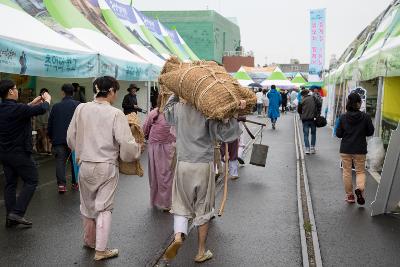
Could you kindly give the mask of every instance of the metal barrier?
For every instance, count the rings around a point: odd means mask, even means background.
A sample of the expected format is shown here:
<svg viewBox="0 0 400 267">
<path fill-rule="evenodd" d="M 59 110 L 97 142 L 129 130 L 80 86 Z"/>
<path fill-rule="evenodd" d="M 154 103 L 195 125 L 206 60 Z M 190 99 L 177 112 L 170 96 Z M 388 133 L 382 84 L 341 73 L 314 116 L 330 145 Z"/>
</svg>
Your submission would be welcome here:
<svg viewBox="0 0 400 267">
<path fill-rule="evenodd" d="M 373 203 L 371 204 L 372 210 L 371 216 L 396 212 L 398 208 L 400 200 L 400 135 L 400 124 L 396 130 L 392 132 L 392 134 L 387 152 L 381 177 L 382 177 L 379 185 L 377 191 L 375 199 Z"/>
</svg>

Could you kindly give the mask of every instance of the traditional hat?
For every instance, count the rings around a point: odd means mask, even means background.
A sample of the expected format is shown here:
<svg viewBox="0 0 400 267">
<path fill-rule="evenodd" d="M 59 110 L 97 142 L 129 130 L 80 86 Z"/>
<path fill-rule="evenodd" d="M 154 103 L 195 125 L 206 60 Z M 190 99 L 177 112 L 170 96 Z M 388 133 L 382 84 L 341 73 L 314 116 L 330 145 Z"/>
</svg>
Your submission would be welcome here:
<svg viewBox="0 0 400 267">
<path fill-rule="evenodd" d="M 136 84 L 132 83 L 133 84 L 130 84 L 127 90 L 129 92 L 131 92 L 132 89 L 136 89 L 136 91 L 139 91 L 140 89 Z"/>
</svg>

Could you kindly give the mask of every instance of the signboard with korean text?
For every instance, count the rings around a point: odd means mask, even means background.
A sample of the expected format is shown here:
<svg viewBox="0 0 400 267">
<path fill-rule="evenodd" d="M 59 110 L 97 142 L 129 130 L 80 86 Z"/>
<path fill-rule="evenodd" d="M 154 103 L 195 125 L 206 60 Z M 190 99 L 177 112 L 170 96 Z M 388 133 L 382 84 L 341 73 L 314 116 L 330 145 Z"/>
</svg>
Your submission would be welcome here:
<svg viewBox="0 0 400 267">
<path fill-rule="evenodd" d="M 316 10 L 311 10 L 310 13 L 310 42 L 311 46 L 310 51 L 309 79 L 310 82 L 319 82 L 323 80 L 323 72 L 325 64 L 325 42 L 326 18 L 326 9 L 318 9 Z"/>
</svg>

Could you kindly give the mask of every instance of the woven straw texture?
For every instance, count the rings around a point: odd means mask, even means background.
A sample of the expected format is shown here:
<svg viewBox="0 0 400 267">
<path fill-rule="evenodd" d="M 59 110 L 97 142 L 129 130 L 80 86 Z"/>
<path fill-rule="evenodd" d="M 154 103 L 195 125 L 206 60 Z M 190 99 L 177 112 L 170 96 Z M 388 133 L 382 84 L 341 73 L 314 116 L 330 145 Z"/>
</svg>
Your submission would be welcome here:
<svg viewBox="0 0 400 267">
<path fill-rule="evenodd" d="M 140 144 L 144 147 L 145 137 L 144 139 L 144 134 L 140 126 L 140 121 L 136 113 L 132 113 L 127 115 L 128 122 L 130 126 L 131 130 L 136 142 Z M 121 173 L 128 175 L 136 175 L 140 177 L 144 176 L 144 172 L 139 159 L 132 162 L 124 162 L 120 160 L 119 163 L 119 169 Z"/>
<path fill-rule="evenodd" d="M 168 99 L 170 95 L 175 94 L 187 101 L 193 105 L 208 118 L 220 120 L 233 117 L 237 113 L 243 115 L 251 113 L 253 107 L 256 103 L 256 95 L 250 90 L 241 86 L 225 69 L 214 62 L 206 61 L 197 61 L 190 63 L 184 63 L 179 61 L 176 57 L 172 57 L 165 64 L 159 78 L 161 97 Z M 246 109 L 239 112 L 238 107 L 240 99 L 246 100 Z"/>
</svg>

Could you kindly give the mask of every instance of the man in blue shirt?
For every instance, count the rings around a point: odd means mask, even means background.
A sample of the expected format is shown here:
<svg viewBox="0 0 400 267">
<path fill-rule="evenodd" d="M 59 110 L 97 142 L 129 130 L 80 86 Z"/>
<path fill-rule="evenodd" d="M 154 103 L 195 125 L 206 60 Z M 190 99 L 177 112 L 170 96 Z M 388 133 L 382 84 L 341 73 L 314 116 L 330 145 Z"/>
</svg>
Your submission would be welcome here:
<svg viewBox="0 0 400 267">
<path fill-rule="evenodd" d="M 68 128 L 76 108 L 81 103 L 73 99 L 74 88 L 72 84 L 63 84 L 62 89 L 63 98 L 62 101 L 54 105 L 50 113 L 48 124 L 48 135 L 52 143 L 54 152 L 56 159 L 56 173 L 58 188 L 58 192 L 62 194 L 67 191 L 66 186 L 66 163 L 68 159 L 71 163 L 72 183 L 72 190 L 78 190 L 78 184 L 74 173 L 73 162 L 71 155 L 71 151 L 67 144 L 66 137 Z"/>
<path fill-rule="evenodd" d="M 6 210 L 6 227 L 11 227 L 20 224 L 30 226 L 33 224 L 24 218 L 27 207 L 36 189 L 38 182 L 38 172 L 32 157 L 32 135 L 31 118 L 35 116 L 44 114 L 49 108 L 51 100 L 51 96 L 47 93 L 37 97 L 28 105 L 17 103 L 19 94 L 15 83 L 10 80 L 2 80 L 0 83 L 0 97 L 2 101 L 0 104 L 0 160 L 3 166 L 5 177 L 5 187 L 4 194 Z M 16 192 L 18 177 L 22 178 L 24 184 L 17 199 Z"/>
</svg>

